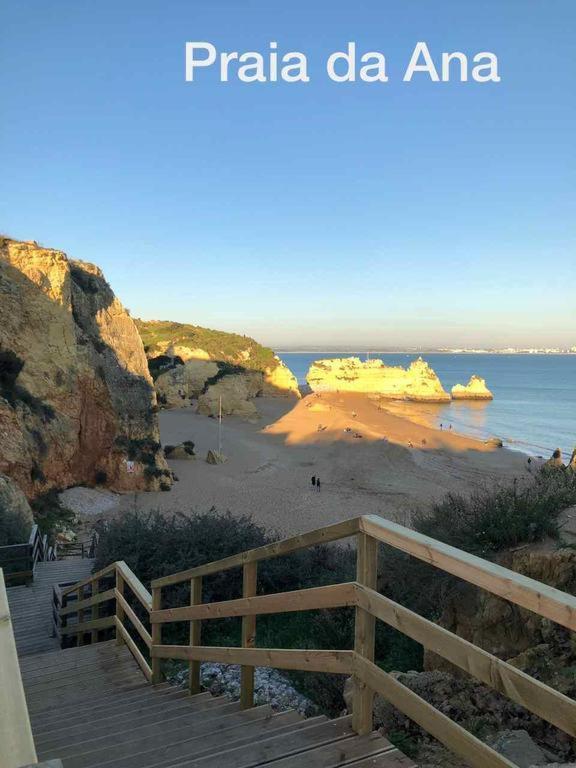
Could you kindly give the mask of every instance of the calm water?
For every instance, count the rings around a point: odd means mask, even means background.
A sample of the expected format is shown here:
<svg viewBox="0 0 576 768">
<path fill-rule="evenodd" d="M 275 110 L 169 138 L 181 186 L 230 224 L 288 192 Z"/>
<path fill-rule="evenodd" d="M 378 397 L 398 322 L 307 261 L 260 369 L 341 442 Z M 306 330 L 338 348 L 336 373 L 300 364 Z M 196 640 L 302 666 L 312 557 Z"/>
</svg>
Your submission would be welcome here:
<svg viewBox="0 0 576 768">
<path fill-rule="evenodd" d="M 437 353 L 421 355 L 435 370 L 447 392 L 456 383 L 466 383 L 473 373 L 484 377 L 494 396 L 494 401 L 488 403 L 456 402 L 446 405 L 414 405 L 437 423 L 451 424 L 459 432 L 483 438 L 494 436 L 501 437 L 509 447 L 537 455 L 550 453 L 558 446 L 569 456 L 576 443 L 576 355 L 454 355 Z M 314 360 L 325 358 L 355 356 L 366 359 L 365 353 L 279 353 L 297 378 L 303 384 L 309 367 Z M 408 354 L 380 354 L 372 353 L 371 357 L 380 357 L 386 364 L 407 366 L 418 355 Z"/>
</svg>

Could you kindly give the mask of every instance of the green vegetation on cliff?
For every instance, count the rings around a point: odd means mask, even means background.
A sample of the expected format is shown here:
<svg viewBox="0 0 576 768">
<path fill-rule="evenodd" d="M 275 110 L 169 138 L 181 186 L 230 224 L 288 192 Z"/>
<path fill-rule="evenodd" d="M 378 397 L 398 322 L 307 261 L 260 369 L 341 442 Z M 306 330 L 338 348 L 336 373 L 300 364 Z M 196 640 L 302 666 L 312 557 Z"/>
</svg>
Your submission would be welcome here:
<svg viewBox="0 0 576 768">
<path fill-rule="evenodd" d="M 274 368 L 278 363 L 272 350 L 261 345 L 253 339 L 243 335 L 214 330 L 193 325 L 167 321 L 146 321 L 135 318 L 135 323 L 142 339 L 148 359 L 163 355 L 171 349 L 186 348 L 191 351 L 203 350 L 209 359 L 241 366 L 245 369 L 263 371 L 267 368 Z M 174 352 L 180 356 L 180 349 Z"/>
</svg>

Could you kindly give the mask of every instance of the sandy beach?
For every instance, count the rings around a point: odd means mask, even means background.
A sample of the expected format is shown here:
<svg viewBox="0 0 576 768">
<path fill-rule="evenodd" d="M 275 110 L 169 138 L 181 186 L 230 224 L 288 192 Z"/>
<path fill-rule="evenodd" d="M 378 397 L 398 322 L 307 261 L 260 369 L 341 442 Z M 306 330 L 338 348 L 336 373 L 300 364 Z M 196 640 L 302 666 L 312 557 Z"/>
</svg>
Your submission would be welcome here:
<svg viewBox="0 0 576 768">
<path fill-rule="evenodd" d="M 192 407 L 160 412 L 161 439 L 164 445 L 195 441 L 197 458 L 168 462 L 179 479 L 170 492 L 129 494 L 121 497 L 116 513 L 129 509 L 192 512 L 213 508 L 237 515 L 250 515 L 260 524 L 288 535 L 371 512 L 409 525 L 411 512 L 423 508 L 450 492 L 469 493 L 476 488 L 521 476 L 527 468 L 524 454 L 486 445 L 474 439 L 425 425 L 417 407 L 418 421 L 409 419 L 411 404 L 394 403 L 393 414 L 385 405 L 363 395 L 333 393 L 307 396 L 298 402 L 272 398 L 258 398 L 256 402 L 262 419 L 254 425 L 229 416 L 223 423 L 223 453 L 229 458 L 223 465 L 208 465 L 205 460 L 208 449 L 217 449 L 218 429 L 217 420 L 197 414 Z M 313 475 L 321 478 L 321 493 L 316 492 L 310 482 Z"/>
</svg>

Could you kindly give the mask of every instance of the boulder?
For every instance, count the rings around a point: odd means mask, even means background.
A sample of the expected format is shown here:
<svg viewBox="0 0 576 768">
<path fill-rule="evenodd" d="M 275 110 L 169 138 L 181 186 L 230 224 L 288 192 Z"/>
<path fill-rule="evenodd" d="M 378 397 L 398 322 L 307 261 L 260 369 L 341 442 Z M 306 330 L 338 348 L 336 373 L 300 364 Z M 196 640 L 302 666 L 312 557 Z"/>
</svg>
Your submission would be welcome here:
<svg viewBox="0 0 576 768">
<path fill-rule="evenodd" d="M 221 464 L 226 462 L 227 458 L 225 455 L 220 452 L 211 449 L 207 451 L 206 461 L 207 463 L 213 465 Z"/>
<path fill-rule="evenodd" d="M 31 508 L 24 494 L 18 486 L 8 476 L 0 474 L 0 546 L 23 543 L 27 543 L 34 522 Z"/>
<path fill-rule="evenodd" d="M 261 375 L 257 372 L 244 372 L 246 373 L 225 375 L 214 384 L 208 387 L 204 393 L 198 398 L 198 413 L 214 417 L 219 416 L 221 402 L 222 415 L 236 415 L 247 421 L 255 421 L 260 417 L 252 400 L 261 390 L 262 382 Z"/>
<path fill-rule="evenodd" d="M 451 390 L 452 399 L 457 400 L 493 400 L 493 394 L 488 388 L 484 379 L 476 375 L 472 375 L 469 381 L 466 385 L 458 384 L 454 385 Z"/>
<path fill-rule="evenodd" d="M 157 488 L 170 482 L 167 466 L 160 451 L 155 394 L 142 343 L 132 319 L 111 290 L 98 266 L 70 260 L 63 252 L 0 237 L 0 447 L 0 471 L 15 479 L 28 498 L 55 488 L 95 484 L 105 478 L 105 485 L 119 491 Z"/>
<path fill-rule="evenodd" d="M 311 365 L 307 375 L 307 382 L 313 392 L 350 392 L 379 394 L 382 398 L 427 402 L 450 402 L 450 396 L 443 388 L 439 379 L 431 367 L 421 358 L 413 361 L 407 369 L 397 366 L 387 366 L 380 358 L 363 362 L 357 357 L 318 360 Z"/>
<path fill-rule="evenodd" d="M 546 754 L 531 738 L 525 730 L 505 730 L 499 732 L 493 737 L 487 740 L 487 743 L 496 751 L 508 759 L 519 768 L 532 768 L 532 766 L 543 766 L 548 762 L 548 758 Z"/>
<path fill-rule="evenodd" d="M 178 445 L 165 447 L 164 452 L 167 459 L 172 460 L 190 460 L 195 458 L 194 445 L 192 442 L 188 441 Z"/>
<path fill-rule="evenodd" d="M 168 408 L 178 408 L 189 404 L 191 400 L 198 397 L 202 393 L 207 381 L 217 375 L 219 371 L 218 365 L 213 361 L 197 359 L 189 359 L 182 365 L 178 365 L 157 377 L 155 385 L 159 403 Z"/>
<path fill-rule="evenodd" d="M 545 471 L 565 469 L 565 465 L 562 459 L 562 450 L 558 448 L 554 450 L 551 458 L 545 462 L 542 468 Z"/>
</svg>

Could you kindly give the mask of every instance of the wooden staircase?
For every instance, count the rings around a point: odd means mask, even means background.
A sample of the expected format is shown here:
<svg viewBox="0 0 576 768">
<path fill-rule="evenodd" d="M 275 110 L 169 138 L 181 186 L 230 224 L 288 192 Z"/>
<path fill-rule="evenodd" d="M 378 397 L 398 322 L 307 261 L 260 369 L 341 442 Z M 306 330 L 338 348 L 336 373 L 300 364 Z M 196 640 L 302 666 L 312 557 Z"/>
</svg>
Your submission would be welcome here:
<svg viewBox="0 0 576 768">
<path fill-rule="evenodd" d="M 474 768 L 514 768 L 514 764 L 415 693 L 375 663 L 375 622 L 385 623 L 574 738 L 576 734 L 576 702 L 511 665 L 378 592 L 379 545 L 386 544 L 572 631 L 576 630 L 576 597 L 376 516 L 363 516 L 153 580 L 150 593 L 123 560 L 115 562 L 98 572 L 55 590 L 55 602 L 45 598 L 58 618 L 58 633 L 75 648 L 51 651 L 39 643 L 47 629 L 34 588 L 13 588 L 14 628 L 20 644 L 20 669 L 2 573 L 0 568 L 0 768 L 20 768 L 47 759 L 46 768 L 64 767 L 157 768 L 247 768 L 266 765 L 272 768 L 414 768 L 414 764 L 373 729 L 373 700 L 377 693 Z M 254 668 L 259 666 L 352 676 L 352 716 L 329 721 L 322 716 L 306 720 L 294 712 L 273 713 L 269 707 L 254 706 Z M 275 594 L 258 594 L 258 563 L 312 546 L 354 537 L 356 542 L 357 570 L 355 581 Z M 259 615 L 346 608 L 355 608 L 354 648 L 330 650 L 270 648 L 258 647 L 255 622 Z M 241 665 L 241 702 L 200 693 L 200 666 L 203 661 Z M 236 568 L 243 570 L 242 597 L 221 602 L 203 602 L 203 579 Z M 234 616 L 242 621 L 241 647 L 202 646 L 202 623 Z M 190 684 L 186 690 L 166 684 L 164 659 L 188 663 Z M 185 644 L 168 644 L 163 630 L 173 623 L 189 624 Z M 46 563 L 56 582 L 68 566 Z M 26 595 L 30 596 L 32 607 L 26 610 Z M 186 604 L 174 605 L 175 595 Z"/>
<path fill-rule="evenodd" d="M 154 687 L 147 682 L 126 646 L 118 646 L 114 640 L 65 650 L 34 655 L 21 660 L 21 671 L 39 760 L 61 759 L 65 768 L 149 768 L 164 766 L 183 768 L 246 768 L 265 765 L 271 768 L 312 768 L 344 765 L 357 768 L 410 768 L 415 765 L 377 733 L 359 737 L 352 729 L 350 716 L 331 720 L 322 716 L 305 719 L 294 711 L 274 713 L 268 705 L 241 711 L 239 703 L 205 693 L 190 696 L 188 690 L 164 684 Z"/>
</svg>

